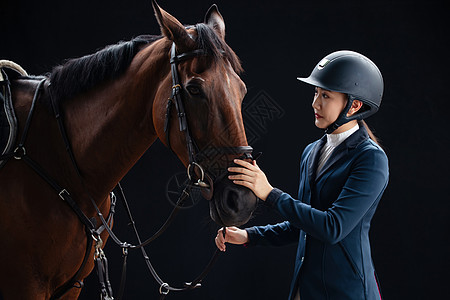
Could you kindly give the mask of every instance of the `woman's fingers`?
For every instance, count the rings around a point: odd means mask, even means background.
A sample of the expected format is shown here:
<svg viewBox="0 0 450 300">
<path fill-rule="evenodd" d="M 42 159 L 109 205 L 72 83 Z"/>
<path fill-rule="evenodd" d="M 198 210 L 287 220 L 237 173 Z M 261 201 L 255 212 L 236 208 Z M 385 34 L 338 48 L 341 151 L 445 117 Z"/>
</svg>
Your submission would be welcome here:
<svg viewBox="0 0 450 300">
<path fill-rule="evenodd" d="M 225 241 L 223 237 L 223 235 L 222 233 L 218 233 L 215 239 L 216 246 L 217 246 L 219 250 L 224 251 L 226 250 Z"/>
<path fill-rule="evenodd" d="M 239 159 L 234 159 L 233 162 L 246 168 L 252 170 L 256 169 L 256 168 L 253 164 L 243 160 Z"/>
<path fill-rule="evenodd" d="M 236 174 L 238 175 L 232 175 L 228 176 L 229 179 L 234 180 L 240 180 L 247 181 L 251 182 L 254 181 L 253 177 L 248 175 L 240 174 Z"/>
<path fill-rule="evenodd" d="M 255 172 L 252 170 L 246 168 L 238 167 L 230 167 L 229 166 L 228 171 L 231 172 L 242 174 L 245 174 L 250 176 L 254 174 Z"/>
<path fill-rule="evenodd" d="M 245 242 L 241 241 L 244 239 L 240 236 L 242 235 L 242 230 L 238 228 L 233 226 L 234 227 L 227 227 L 225 236 L 224 238 L 223 232 L 223 228 L 219 229 L 215 240 L 216 245 L 220 251 L 226 251 L 226 244 L 227 242 L 235 244 L 241 244 Z"/>
<path fill-rule="evenodd" d="M 235 158 L 234 162 L 242 167 L 231 167 L 227 169 L 231 172 L 235 172 L 238 174 L 233 174 L 228 176 L 229 179 L 233 181 L 233 183 L 247 188 L 251 190 L 257 197 L 265 201 L 270 192 L 273 188 L 268 181 L 266 176 L 262 170 L 259 167 L 254 160 L 250 163 Z"/>
<path fill-rule="evenodd" d="M 229 172 L 233 172 L 247 175 L 252 177 L 254 176 L 260 172 L 262 172 L 258 165 L 257 166 L 256 161 L 252 161 L 252 163 L 249 163 L 243 160 L 235 159 L 234 162 L 243 167 L 229 167 L 228 170 Z"/>
<path fill-rule="evenodd" d="M 234 226 L 230 226 L 232 227 L 227 227 L 226 229 L 228 233 L 228 231 L 235 232 L 239 230 L 240 229 Z M 220 230 L 222 230 L 221 228 Z"/>
<path fill-rule="evenodd" d="M 255 193 L 255 191 L 254 184 L 250 182 L 241 180 L 233 180 L 233 183 L 239 185 L 243 186 L 251 190 Z"/>
</svg>

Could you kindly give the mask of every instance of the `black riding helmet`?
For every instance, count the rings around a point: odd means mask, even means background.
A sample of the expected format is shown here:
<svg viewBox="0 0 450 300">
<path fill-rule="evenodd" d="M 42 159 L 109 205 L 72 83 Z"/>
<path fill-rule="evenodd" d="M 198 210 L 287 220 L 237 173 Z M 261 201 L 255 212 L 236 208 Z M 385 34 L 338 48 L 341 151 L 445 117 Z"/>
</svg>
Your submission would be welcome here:
<svg viewBox="0 0 450 300">
<path fill-rule="evenodd" d="M 384 88 L 383 79 L 380 71 L 376 65 L 369 59 L 363 55 L 352 51 L 337 51 L 328 55 L 317 64 L 308 78 L 296 78 L 304 82 L 327 90 L 344 93 L 348 95 L 347 105 L 341 113 L 335 122 L 326 129 L 326 133 L 331 133 L 340 126 L 354 119 L 360 120 L 368 117 L 377 112 L 381 103 Z M 351 107 L 353 100 L 359 100 L 365 105 L 354 115 L 347 118 L 347 113 Z"/>
</svg>

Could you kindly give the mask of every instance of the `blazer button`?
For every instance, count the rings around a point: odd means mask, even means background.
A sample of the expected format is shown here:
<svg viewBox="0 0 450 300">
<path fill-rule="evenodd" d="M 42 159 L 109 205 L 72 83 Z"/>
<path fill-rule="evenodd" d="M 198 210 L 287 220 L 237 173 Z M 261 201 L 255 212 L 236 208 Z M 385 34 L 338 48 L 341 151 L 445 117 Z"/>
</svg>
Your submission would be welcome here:
<svg viewBox="0 0 450 300">
<path fill-rule="evenodd" d="M 304 257 L 302 257 L 301 260 L 302 263 L 304 261 Z"/>
</svg>

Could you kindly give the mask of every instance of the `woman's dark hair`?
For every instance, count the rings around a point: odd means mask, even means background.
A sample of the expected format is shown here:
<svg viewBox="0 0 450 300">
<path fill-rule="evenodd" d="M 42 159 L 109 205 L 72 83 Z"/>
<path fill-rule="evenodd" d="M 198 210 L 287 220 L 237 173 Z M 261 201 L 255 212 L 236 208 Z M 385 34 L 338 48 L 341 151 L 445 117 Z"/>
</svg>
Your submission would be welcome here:
<svg viewBox="0 0 450 300">
<path fill-rule="evenodd" d="M 366 131 L 367 131 L 370 138 L 371 139 L 379 146 L 382 147 L 380 141 L 375 135 L 364 120 L 358 120 L 359 124 L 365 127 Z"/>
</svg>

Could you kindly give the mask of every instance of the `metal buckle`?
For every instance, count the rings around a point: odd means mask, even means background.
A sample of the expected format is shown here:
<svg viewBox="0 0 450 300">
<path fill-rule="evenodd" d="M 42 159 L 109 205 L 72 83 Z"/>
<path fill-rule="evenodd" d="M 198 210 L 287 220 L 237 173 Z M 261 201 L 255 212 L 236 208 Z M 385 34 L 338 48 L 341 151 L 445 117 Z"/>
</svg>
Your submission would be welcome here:
<svg viewBox="0 0 450 300">
<path fill-rule="evenodd" d="M 66 200 L 63 195 L 64 194 L 68 195 L 69 197 L 70 195 L 66 189 L 64 189 L 60 191 L 58 195 L 59 195 L 59 196 L 62 200 L 66 201 Z"/>
<path fill-rule="evenodd" d="M 122 249 L 123 256 L 127 256 L 128 254 L 128 250 L 131 245 L 125 242 L 121 245 Z"/>
<path fill-rule="evenodd" d="M 103 242 L 100 236 L 98 235 L 97 237 L 93 235 L 91 235 L 93 239 L 95 242 L 94 248 L 95 248 L 94 256 L 94 260 L 99 257 L 102 258 L 106 257 L 105 256 L 103 250 L 100 248 L 103 246 Z"/>
<path fill-rule="evenodd" d="M 111 205 L 115 205 L 117 200 L 117 198 L 114 192 L 112 191 L 111 190 L 110 195 Z"/>
</svg>

